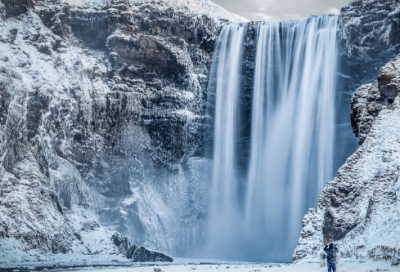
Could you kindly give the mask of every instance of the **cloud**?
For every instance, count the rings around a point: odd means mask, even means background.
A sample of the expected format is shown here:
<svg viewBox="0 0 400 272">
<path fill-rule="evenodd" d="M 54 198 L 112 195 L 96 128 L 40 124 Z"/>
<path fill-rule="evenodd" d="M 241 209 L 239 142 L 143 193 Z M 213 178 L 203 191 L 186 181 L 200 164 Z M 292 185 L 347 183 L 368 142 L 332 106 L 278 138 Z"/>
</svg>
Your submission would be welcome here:
<svg viewBox="0 0 400 272">
<path fill-rule="evenodd" d="M 252 13 L 253 17 L 260 18 L 262 18 L 262 21 L 274 21 L 274 17 L 272 16 L 267 15 L 263 13 L 253 13 L 253 15 Z"/>
<path fill-rule="evenodd" d="M 340 13 L 340 9 L 336 8 L 331 8 L 329 11 L 330 14 L 339 14 Z"/>
<path fill-rule="evenodd" d="M 273 21 L 294 20 L 313 15 L 326 14 L 336 14 L 340 13 L 340 9 L 350 3 L 352 0 L 212 0 L 216 3 L 219 4 L 229 11 L 243 16 L 254 21 Z"/>
</svg>

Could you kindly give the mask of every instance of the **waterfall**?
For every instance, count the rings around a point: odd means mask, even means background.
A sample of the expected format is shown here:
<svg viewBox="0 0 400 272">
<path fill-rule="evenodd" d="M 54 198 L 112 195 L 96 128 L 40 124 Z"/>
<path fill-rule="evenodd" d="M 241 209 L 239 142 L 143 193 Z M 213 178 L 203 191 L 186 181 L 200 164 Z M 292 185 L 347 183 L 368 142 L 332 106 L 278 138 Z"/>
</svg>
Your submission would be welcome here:
<svg viewBox="0 0 400 272">
<path fill-rule="evenodd" d="M 216 96 L 214 137 L 213 168 L 213 181 L 211 203 L 212 211 L 210 215 L 210 222 L 219 222 L 219 227 L 209 229 L 211 240 L 227 238 L 223 243 L 227 246 L 231 235 L 226 235 L 225 231 L 231 231 L 231 223 L 237 222 L 238 210 L 230 205 L 236 205 L 237 193 L 236 179 L 237 175 L 235 168 L 235 146 L 237 122 L 237 104 L 240 103 L 239 99 L 241 71 L 240 66 L 240 58 L 242 54 L 242 47 L 244 35 L 244 28 L 243 24 L 229 24 L 223 29 L 218 42 L 211 72 L 214 76 L 210 84 L 210 88 L 214 88 Z M 222 221 L 220 216 L 224 216 Z"/>
<path fill-rule="evenodd" d="M 252 99 L 251 120 L 244 120 L 238 117 L 241 103 L 241 67 L 246 24 L 229 24 L 223 29 L 216 48 L 208 91 L 216 94 L 213 157 L 213 183 L 209 215 L 207 249 L 213 255 L 218 258 L 238 259 L 258 261 L 289 261 L 301 229 L 301 221 L 308 208 L 314 207 L 318 196 L 326 183 L 333 177 L 335 114 L 334 110 L 337 57 L 336 44 L 337 16 L 324 15 L 286 22 L 257 22 L 256 56 Z M 239 152 L 237 143 L 239 139 L 238 131 L 244 126 L 243 122 L 251 122 L 249 156 L 245 175 L 239 174 L 238 157 L 244 152 Z"/>
</svg>

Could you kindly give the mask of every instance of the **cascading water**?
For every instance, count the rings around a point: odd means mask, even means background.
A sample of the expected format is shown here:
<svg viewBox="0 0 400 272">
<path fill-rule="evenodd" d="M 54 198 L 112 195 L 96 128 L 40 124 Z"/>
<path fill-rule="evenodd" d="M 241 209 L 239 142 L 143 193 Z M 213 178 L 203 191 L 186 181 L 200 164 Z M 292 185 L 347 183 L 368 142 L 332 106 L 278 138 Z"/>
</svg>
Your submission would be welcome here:
<svg viewBox="0 0 400 272">
<path fill-rule="evenodd" d="M 235 170 L 235 138 L 237 125 L 237 104 L 240 103 L 239 99 L 241 70 L 240 67 L 240 57 L 242 53 L 242 48 L 244 33 L 244 26 L 241 24 L 230 24 L 223 29 L 216 50 L 216 57 L 213 64 L 211 74 L 215 75 L 214 80 L 210 83 L 215 90 L 216 95 L 215 118 L 215 135 L 214 150 L 213 181 L 211 204 L 213 208 L 209 222 L 219 222 L 219 227 L 210 229 L 209 237 L 213 240 L 227 238 L 221 243 L 228 245 L 232 234 L 225 233 L 232 230 L 236 231 L 229 225 L 236 222 L 238 218 L 238 212 L 236 200 L 237 191 L 236 180 L 237 174 Z M 225 220 L 219 219 L 222 214 Z M 235 204 L 235 208 L 230 206 Z"/>
<path fill-rule="evenodd" d="M 209 88 L 216 95 L 215 114 L 213 182 L 208 229 L 207 251 L 216 258 L 252 260 L 288 261 L 295 247 L 301 226 L 301 220 L 308 208 L 315 206 L 315 202 L 325 183 L 333 177 L 333 165 L 335 79 L 337 54 L 336 45 L 337 16 L 324 15 L 288 22 L 257 23 L 257 43 L 251 117 L 250 150 L 246 174 L 239 174 L 238 156 L 244 152 L 238 152 L 239 130 L 244 125 L 240 121 L 238 110 L 243 102 L 240 98 L 242 47 L 246 27 L 242 24 L 230 24 L 223 29 L 216 49 Z"/>
</svg>

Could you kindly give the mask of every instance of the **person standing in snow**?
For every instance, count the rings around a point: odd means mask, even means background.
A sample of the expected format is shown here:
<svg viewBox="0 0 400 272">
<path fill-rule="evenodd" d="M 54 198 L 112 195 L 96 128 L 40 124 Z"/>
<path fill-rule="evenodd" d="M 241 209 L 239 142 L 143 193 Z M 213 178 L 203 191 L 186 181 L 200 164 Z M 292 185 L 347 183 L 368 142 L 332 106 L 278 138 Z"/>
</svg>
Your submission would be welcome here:
<svg viewBox="0 0 400 272">
<path fill-rule="evenodd" d="M 326 251 L 327 257 L 328 272 L 336 272 L 336 266 L 338 249 L 333 243 L 328 244 L 324 248 L 325 253 Z"/>
</svg>

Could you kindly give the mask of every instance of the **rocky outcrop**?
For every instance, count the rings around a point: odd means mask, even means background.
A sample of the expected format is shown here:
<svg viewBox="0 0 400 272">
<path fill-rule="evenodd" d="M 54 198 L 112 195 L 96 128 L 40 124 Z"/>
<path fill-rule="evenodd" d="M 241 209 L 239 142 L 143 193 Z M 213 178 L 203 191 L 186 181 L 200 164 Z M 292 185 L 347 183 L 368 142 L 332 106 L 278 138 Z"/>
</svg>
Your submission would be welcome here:
<svg viewBox="0 0 400 272">
<path fill-rule="evenodd" d="M 124 236 L 117 232 L 118 233 L 113 234 L 113 235 L 111 238 L 115 246 L 118 247 L 119 250 L 121 254 L 126 255 L 127 251 L 132 247 L 132 245 L 129 238 L 125 236 Z"/>
<path fill-rule="evenodd" d="M 360 145 L 364 142 L 370 131 L 375 119 L 383 108 L 391 107 L 393 104 L 400 90 L 400 87 L 398 79 L 398 69 L 395 64 L 399 62 L 399 55 L 388 64 L 381 68 L 377 80 L 372 83 L 363 86 L 357 89 L 354 94 L 351 103 L 351 120 L 354 133 L 359 139 Z"/>
<path fill-rule="evenodd" d="M 161 252 L 148 249 L 142 246 L 135 245 L 137 244 L 132 245 L 129 238 L 120 234 L 121 233 L 115 232 L 111 238 L 113 243 L 124 256 L 129 259 L 132 259 L 133 262 L 173 262 L 173 258 Z"/>
<path fill-rule="evenodd" d="M 130 259 L 134 262 L 173 262 L 173 258 L 163 253 L 156 251 L 148 249 L 142 246 L 133 245 L 127 252 L 126 257 Z"/>
<path fill-rule="evenodd" d="M 173 5 L 161 1 L 96 1 L 76 6 L 60 0 L 2 1 L 0 5 L 0 166 L 0 233 L 3 245 L 14 239 L 21 243 L 24 251 L 37 250 L 44 252 L 62 253 L 74 251 L 85 239 L 82 232 L 105 231 L 103 227 L 111 227 L 132 238 L 134 242 L 173 253 L 179 249 L 184 251 L 194 243 L 202 229 L 208 185 L 203 173 L 208 173 L 209 161 L 195 157 L 203 152 L 203 130 L 208 72 L 216 39 L 223 24 L 232 19 L 218 8 L 207 14 L 193 11 L 193 7 L 180 4 Z M 83 254 L 98 252 L 87 246 L 79 247 Z M 114 241 L 121 242 L 118 251 L 128 250 L 128 246 L 117 237 Z"/>
<path fill-rule="evenodd" d="M 318 200 L 317 208 L 310 210 L 303 220 L 303 226 L 293 260 L 318 258 L 322 245 L 328 242 L 336 242 L 339 246 L 341 258 L 348 258 L 380 260 L 395 260 L 399 255 L 398 245 L 400 214 L 398 209 L 400 192 L 400 186 L 398 181 L 400 176 L 400 164 L 398 159 L 400 155 L 400 106 L 399 87 L 400 71 L 400 55 L 381 68 L 378 78 L 375 82 L 361 87 L 355 92 L 352 103 L 352 120 L 354 128 L 362 143 L 360 147 L 346 162 L 339 170 L 335 178 L 327 184 Z"/>
<path fill-rule="evenodd" d="M 372 82 L 378 74 L 380 68 L 400 52 L 400 25 L 399 21 L 400 17 L 400 2 L 391 0 L 380 0 L 376 1 L 366 0 L 353 0 L 350 4 L 341 10 L 341 21 L 339 31 L 339 38 L 341 45 L 340 53 L 342 62 L 342 72 L 350 77 L 348 87 L 351 94 L 360 85 Z"/>
<path fill-rule="evenodd" d="M 1 1 L 5 6 L 5 14 L 9 17 L 13 16 L 17 16 L 21 14 L 26 13 L 28 10 L 28 8 L 33 6 L 33 0 L 21 0 L 17 1 L 9 0 L 1 0 Z"/>
<path fill-rule="evenodd" d="M 338 169 L 350 155 L 354 153 L 358 147 L 357 140 L 351 133 L 351 124 L 348 114 L 353 92 L 362 85 L 370 83 L 374 81 L 379 73 L 379 69 L 400 52 L 400 41 L 398 38 L 400 34 L 400 30 L 398 26 L 400 15 L 400 5 L 398 1 L 388 0 L 371 1 L 369 0 L 354 0 L 347 6 L 342 8 L 340 17 L 338 33 L 339 51 L 338 49 L 340 70 L 338 76 L 339 79 L 337 88 L 335 105 L 336 111 L 336 123 L 338 124 L 335 134 L 335 138 L 336 146 L 341 146 L 336 151 L 337 157 L 335 164 L 334 169 Z"/>
</svg>

